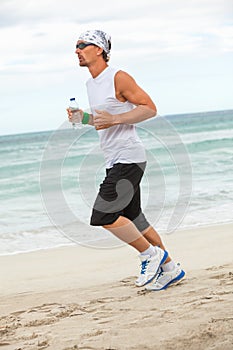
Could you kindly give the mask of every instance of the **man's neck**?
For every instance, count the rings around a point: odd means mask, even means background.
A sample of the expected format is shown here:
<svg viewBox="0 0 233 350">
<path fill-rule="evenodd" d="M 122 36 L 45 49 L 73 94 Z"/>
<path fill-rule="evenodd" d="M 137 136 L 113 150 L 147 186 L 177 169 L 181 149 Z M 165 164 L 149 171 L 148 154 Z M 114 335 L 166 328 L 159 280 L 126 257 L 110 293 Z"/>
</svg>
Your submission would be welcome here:
<svg viewBox="0 0 233 350">
<path fill-rule="evenodd" d="M 88 67 L 89 71 L 93 78 L 95 78 L 107 67 L 108 67 L 107 63 L 104 61 L 99 63 Z"/>
</svg>

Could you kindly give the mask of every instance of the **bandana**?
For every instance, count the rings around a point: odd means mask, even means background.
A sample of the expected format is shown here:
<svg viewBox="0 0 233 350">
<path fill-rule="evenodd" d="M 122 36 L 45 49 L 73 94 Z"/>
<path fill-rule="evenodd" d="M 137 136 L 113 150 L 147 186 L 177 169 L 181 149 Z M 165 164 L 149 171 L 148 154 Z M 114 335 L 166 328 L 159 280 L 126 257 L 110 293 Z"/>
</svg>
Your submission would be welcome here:
<svg viewBox="0 0 233 350">
<path fill-rule="evenodd" d="M 78 40 L 81 40 L 86 42 L 95 44 L 96 45 L 101 48 L 108 54 L 110 53 L 111 45 L 111 36 L 110 36 L 106 33 L 100 30 L 87 30 L 87 31 L 82 33 L 79 37 Z"/>
</svg>

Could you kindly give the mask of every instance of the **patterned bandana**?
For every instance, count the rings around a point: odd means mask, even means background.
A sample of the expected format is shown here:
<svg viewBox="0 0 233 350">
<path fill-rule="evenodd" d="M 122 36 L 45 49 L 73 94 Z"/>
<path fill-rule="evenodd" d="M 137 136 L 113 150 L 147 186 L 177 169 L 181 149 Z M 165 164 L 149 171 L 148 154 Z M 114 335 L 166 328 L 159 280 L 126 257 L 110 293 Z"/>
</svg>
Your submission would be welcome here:
<svg viewBox="0 0 233 350">
<path fill-rule="evenodd" d="M 106 33 L 100 30 L 87 30 L 87 31 L 82 33 L 79 37 L 78 40 L 81 40 L 86 42 L 95 44 L 96 45 L 101 48 L 108 54 L 110 53 L 111 45 L 111 36 L 110 36 Z"/>
</svg>

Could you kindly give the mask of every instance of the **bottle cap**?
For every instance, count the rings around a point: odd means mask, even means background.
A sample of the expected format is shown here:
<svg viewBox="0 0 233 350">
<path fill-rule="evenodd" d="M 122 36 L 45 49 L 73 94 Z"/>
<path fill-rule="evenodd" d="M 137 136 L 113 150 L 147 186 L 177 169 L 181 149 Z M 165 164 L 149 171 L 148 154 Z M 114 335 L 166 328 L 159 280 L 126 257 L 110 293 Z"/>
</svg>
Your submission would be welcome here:
<svg viewBox="0 0 233 350">
<path fill-rule="evenodd" d="M 70 98 L 70 101 L 74 101 L 76 99 L 74 98 Z"/>
</svg>

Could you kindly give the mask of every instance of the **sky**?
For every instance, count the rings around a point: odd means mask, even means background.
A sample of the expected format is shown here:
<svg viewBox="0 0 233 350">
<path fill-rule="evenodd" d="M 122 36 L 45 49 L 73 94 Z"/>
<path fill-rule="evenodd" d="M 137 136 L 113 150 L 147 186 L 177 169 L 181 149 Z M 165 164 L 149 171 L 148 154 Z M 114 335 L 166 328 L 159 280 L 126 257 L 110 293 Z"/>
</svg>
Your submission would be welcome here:
<svg viewBox="0 0 233 350">
<path fill-rule="evenodd" d="M 0 0 L 0 135 L 56 129 L 66 120 L 66 110 L 70 97 L 76 97 L 80 107 L 85 110 L 88 106 L 85 82 L 90 76 L 88 69 L 79 66 L 75 51 L 75 45 L 80 33 L 88 29 L 102 29 L 112 36 L 112 45 L 110 65 L 128 72 L 145 91 L 149 93 L 157 107 L 159 115 L 165 115 L 231 109 L 233 105 L 233 0 L 137 0 L 131 1 L 119 0 L 112 2 L 108 0 L 89 0 L 88 2 L 75 0 Z"/>
</svg>

